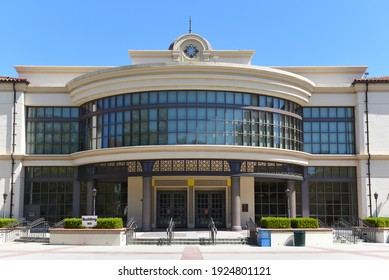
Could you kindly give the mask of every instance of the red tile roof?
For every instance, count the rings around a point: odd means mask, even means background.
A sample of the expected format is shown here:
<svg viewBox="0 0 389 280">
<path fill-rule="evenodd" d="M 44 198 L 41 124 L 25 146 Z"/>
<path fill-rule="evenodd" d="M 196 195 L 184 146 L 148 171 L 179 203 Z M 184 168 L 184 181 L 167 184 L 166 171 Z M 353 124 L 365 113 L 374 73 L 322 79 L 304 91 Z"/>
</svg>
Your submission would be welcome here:
<svg viewBox="0 0 389 280">
<path fill-rule="evenodd" d="M 14 78 L 10 77 L 0 76 L 0 83 L 10 83 L 14 82 L 19 83 L 28 83 L 26 84 L 30 83 L 26 80 L 28 79 Z"/>
<path fill-rule="evenodd" d="M 382 76 L 380 77 L 366 78 L 358 79 L 354 80 L 354 84 L 357 83 L 367 83 L 365 82 L 372 83 L 389 83 L 389 76 Z"/>
</svg>

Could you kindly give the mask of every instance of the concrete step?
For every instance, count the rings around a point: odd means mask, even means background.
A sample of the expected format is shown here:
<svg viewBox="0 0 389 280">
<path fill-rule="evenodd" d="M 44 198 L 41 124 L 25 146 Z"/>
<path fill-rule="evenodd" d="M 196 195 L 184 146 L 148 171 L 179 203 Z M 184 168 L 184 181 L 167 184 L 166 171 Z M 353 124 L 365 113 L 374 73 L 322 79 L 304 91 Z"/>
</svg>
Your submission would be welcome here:
<svg viewBox="0 0 389 280">
<path fill-rule="evenodd" d="M 50 238 L 48 237 L 21 237 L 19 238 L 14 240 L 14 242 L 29 242 L 44 243 L 48 243 L 50 242 Z"/>
<path fill-rule="evenodd" d="M 211 238 L 175 238 L 171 240 L 171 245 L 212 245 Z M 133 238 L 127 245 L 167 245 L 168 243 L 166 238 Z M 248 244 L 247 238 L 216 238 L 215 244 L 234 245 L 243 245 Z"/>
</svg>

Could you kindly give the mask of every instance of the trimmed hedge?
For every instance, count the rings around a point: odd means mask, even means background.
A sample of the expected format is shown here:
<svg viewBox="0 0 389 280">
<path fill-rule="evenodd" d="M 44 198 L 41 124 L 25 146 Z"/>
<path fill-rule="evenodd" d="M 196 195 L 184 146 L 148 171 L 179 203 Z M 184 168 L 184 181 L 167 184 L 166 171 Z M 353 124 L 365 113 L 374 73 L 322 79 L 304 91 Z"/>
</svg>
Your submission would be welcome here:
<svg viewBox="0 0 389 280">
<path fill-rule="evenodd" d="M 275 217 L 263 217 L 260 221 L 260 227 L 263 228 L 291 228 L 291 221 L 289 218 Z"/>
<path fill-rule="evenodd" d="M 389 218 L 387 217 L 372 217 L 368 218 L 364 218 L 363 220 L 371 224 L 375 227 L 389 227 Z"/>
<path fill-rule="evenodd" d="M 4 228 L 9 226 L 12 223 L 16 221 L 16 219 L 14 218 L 0 218 L 0 228 Z"/>
<path fill-rule="evenodd" d="M 97 221 L 97 225 L 93 228 L 102 229 L 106 229 L 123 228 L 123 220 L 120 218 L 98 218 Z M 64 228 L 70 228 L 74 229 L 85 228 L 82 224 L 82 219 L 80 218 L 66 218 L 64 222 Z"/>
<path fill-rule="evenodd" d="M 80 218 L 66 218 L 64 221 L 64 228 L 71 228 L 73 229 L 84 228 L 82 224 L 82 219 Z"/>
<path fill-rule="evenodd" d="M 319 224 L 317 219 L 315 218 L 295 218 L 273 217 L 263 217 L 260 221 L 259 223 L 261 228 L 319 228 Z"/>
<path fill-rule="evenodd" d="M 123 220 L 120 218 L 98 218 L 97 221 L 97 226 L 94 228 L 106 229 L 123 228 Z"/>
<path fill-rule="evenodd" d="M 317 219 L 315 218 L 292 218 L 291 221 L 291 227 L 294 228 L 319 228 L 319 224 Z"/>
</svg>

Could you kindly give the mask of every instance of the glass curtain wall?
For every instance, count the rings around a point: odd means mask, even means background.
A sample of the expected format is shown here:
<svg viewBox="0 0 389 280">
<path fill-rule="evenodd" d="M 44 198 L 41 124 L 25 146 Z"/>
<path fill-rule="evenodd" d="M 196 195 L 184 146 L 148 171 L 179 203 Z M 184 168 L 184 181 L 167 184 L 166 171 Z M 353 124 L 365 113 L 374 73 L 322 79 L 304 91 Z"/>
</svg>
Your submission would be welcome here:
<svg viewBox="0 0 389 280">
<path fill-rule="evenodd" d="M 286 192 L 287 186 L 287 182 L 283 181 L 275 182 L 256 180 L 255 183 L 255 221 L 259 226 L 261 217 L 288 217 L 288 209 Z M 296 200 L 296 216 L 301 218 L 301 182 L 297 181 L 295 182 Z"/>
<path fill-rule="evenodd" d="M 81 109 L 82 145 L 82 150 L 127 146 L 150 145 L 203 144 L 215 145 L 235 145 L 267 147 L 296 150 L 302 150 L 302 126 L 301 107 L 296 103 L 283 99 L 246 93 L 217 91 L 155 91 L 120 95 L 100 99 L 84 104 Z"/>
<path fill-rule="evenodd" d="M 27 154 L 67 154 L 79 151 L 79 107 L 27 107 L 27 117 L 26 146 Z"/>
<path fill-rule="evenodd" d="M 312 107 L 303 109 L 304 129 L 304 151 L 313 154 L 355 154 L 355 149 L 354 108 L 350 107 Z"/>
<path fill-rule="evenodd" d="M 40 217 L 44 218 L 51 223 L 57 222 L 67 217 L 72 217 L 73 193 L 74 167 L 26 167 L 24 201 L 24 205 L 40 205 Z"/>
<path fill-rule="evenodd" d="M 330 167 L 308 167 L 308 172 L 309 202 L 309 211 L 311 217 L 316 217 L 326 224 L 331 225 L 338 220 L 343 219 L 351 223 L 357 218 L 357 195 L 356 172 L 356 167 Z"/>
<path fill-rule="evenodd" d="M 122 218 L 126 223 L 127 219 L 127 210 L 128 212 L 127 203 L 127 182 L 109 181 L 96 181 L 94 185 L 97 191 L 96 200 L 96 208 L 95 213 L 100 217 L 118 217 Z M 80 207 L 81 213 L 87 213 L 87 184 L 84 180 L 81 184 L 80 197 Z"/>
</svg>

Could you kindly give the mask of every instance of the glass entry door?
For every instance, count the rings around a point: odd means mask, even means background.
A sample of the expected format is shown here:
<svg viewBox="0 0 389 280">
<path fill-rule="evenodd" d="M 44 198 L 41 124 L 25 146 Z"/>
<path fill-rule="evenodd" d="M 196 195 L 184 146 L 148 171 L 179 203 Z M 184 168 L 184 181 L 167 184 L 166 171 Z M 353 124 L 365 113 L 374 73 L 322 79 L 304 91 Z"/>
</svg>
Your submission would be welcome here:
<svg viewBox="0 0 389 280">
<path fill-rule="evenodd" d="M 167 228 L 172 217 L 175 223 L 175 227 L 180 228 L 187 227 L 187 193 L 184 191 L 158 191 L 157 194 L 157 227 L 163 228 Z"/>
<path fill-rule="evenodd" d="M 208 227 L 210 217 L 212 217 L 214 221 L 216 227 L 222 228 L 226 227 L 225 218 L 226 218 L 225 211 L 225 191 L 197 191 L 196 194 L 196 199 L 195 203 L 196 207 L 195 211 L 196 215 L 196 222 L 195 227 Z"/>
</svg>

